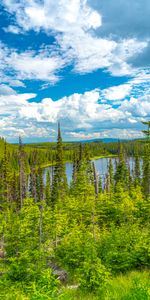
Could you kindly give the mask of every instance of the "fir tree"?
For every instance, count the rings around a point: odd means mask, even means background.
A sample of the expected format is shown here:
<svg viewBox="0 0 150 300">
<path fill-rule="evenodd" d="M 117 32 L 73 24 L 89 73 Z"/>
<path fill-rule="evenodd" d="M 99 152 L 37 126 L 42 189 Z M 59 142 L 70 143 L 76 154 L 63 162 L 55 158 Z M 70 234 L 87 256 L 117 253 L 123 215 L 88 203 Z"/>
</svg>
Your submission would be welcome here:
<svg viewBox="0 0 150 300">
<path fill-rule="evenodd" d="M 148 198 L 150 194 L 150 121 L 146 122 L 142 122 L 149 127 L 145 130 L 143 131 L 146 137 L 144 148 L 144 152 L 143 165 L 143 184 L 142 182 L 143 190 L 144 194 L 146 198 Z"/>
<path fill-rule="evenodd" d="M 63 147 L 61 135 L 60 124 L 58 124 L 58 135 L 57 139 L 56 156 L 56 164 L 54 168 L 54 173 L 52 187 L 52 202 L 54 206 L 58 199 L 62 199 L 60 200 L 63 201 L 67 194 L 68 190 L 67 180 L 65 167 L 63 153 Z"/>
<path fill-rule="evenodd" d="M 50 171 L 47 171 L 46 174 L 46 178 L 45 193 L 45 200 L 48 206 L 51 206 L 51 182 Z"/>
<path fill-rule="evenodd" d="M 135 186 L 139 185 L 141 180 L 141 175 L 140 164 L 139 153 L 138 148 L 136 145 L 135 152 L 135 156 L 134 154 L 135 160 L 134 175 L 134 180 Z"/>
<path fill-rule="evenodd" d="M 119 145 L 119 162 L 117 164 L 115 175 L 114 177 L 115 181 L 115 185 L 116 187 L 118 183 L 123 184 L 121 185 L 125 188 L 123 189 L 128 189 L 129 179 L 129 173 L 128 169 L 126 165 L 125 159 L 125 155 L 124 151 L 123 146 L 120 142 Z"/>
<path fill-rule="evenodd" d="M 26 197 L 27 190 L 26 181 L 25 164 L 25 155 L 24 148 L 23 146 L 21 137 L 19 137 L 19 178 L 20 194 L 20 207 L 24 206 L 23 205 L 23 202 Z"/>
</svg>

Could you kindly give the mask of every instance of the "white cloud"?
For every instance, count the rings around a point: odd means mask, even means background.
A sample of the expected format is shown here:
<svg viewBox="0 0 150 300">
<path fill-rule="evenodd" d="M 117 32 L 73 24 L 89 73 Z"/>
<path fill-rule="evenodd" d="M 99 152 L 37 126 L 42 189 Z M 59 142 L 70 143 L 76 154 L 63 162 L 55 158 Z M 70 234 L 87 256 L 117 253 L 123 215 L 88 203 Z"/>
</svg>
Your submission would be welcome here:
<svg viewBox="0 0 150 300">
<path fill-rule="evenodd" d="M 33 52 L 32 51 L 29 51 L 19 54 L 15 52 L 12 53 L 7 61 L 8 61 L 9 66 L 11 66 L 17 74 L 18 78 L 23 80 L 26 79 L 30 79 L 54 82 L 56 82 L 58 79 L 57 75 L 55 74 L 56 70 L 61 69 L 64 64 L 60 57 L 54 56 L 51 57 L 44 52 L 44 51 L 40 53 L 37 55 Z"/>
<path fill-rule="evenodd" d="M 122 127 L 122 130 L 129 130 L 128 136 L 130 135 L 130 131 L 135 130 L 140 122 L 150 116 L 150 97 L 147 95 L 140 98 L 132 98 L 128 100 L 123 100 L 118 107 L 114 108 L 110 101 L 109 104 L 104 104 L 99 101 L 100 97 L 101 91 L 97 90 L 93 90 L 82 94 L 76 94 L 54 101 L 52 99 L 48 98 L 43 99 L 40 103 L 28 101 L 36 96 L 36 94 L 17 94 L 3 86 L 2 87 L 6 91 L 5 95 L 0 95 L 0 112 L 1 116 L 0 129 L 0 135 L 17 136 L 19 131 L 26 137 L 30 137 L 35 136 L 44 138 L 49 136 L 49 132 L 55 128 L 55 124 L 60 120 L 65 132 L 65 137 L 69 136 L 73 138 L 79 138 L 74 134 L 70 133 L 70 136 L 67 132 L 75 132 L 76 127 L 81 134 L 80 138 L 84 137 L 91 138 L 91 137 L 96 138 L 107 135 L 108 131 L 108 127 L 111 136 L 116 138 L 116 134 L 120 134 L 120 138 L 124 136 L 125 132 L 114 128 Z"/>
<path fill-rule="evenodd" d="M 74 71 L 81 73 L 91 72 L 100 68 L 107 68 L 109 72 L 116 76 L 131 75 L 134 71 L 130 64 L 128 62 L 129 59 L 135 57 L 143 51 L 148 45 L 148 40 L 143 41 L 132 38 L 127 38 L 122 40 L 116 41 L 108 36 L 103 38 L 97 34 L 97 29 L 103 26 L 101 13 L 95 10 L 89 6 L 87 0 L 60 0 L 56 1 L 52 0 L 37 1 L 33 0 L 31 1 L 3 0 L 3 3 L 9 12 L 16 16 L 16 26 L 19 25 L 18 33 L 21 27 L 25 31 L 32 29 L 36 31 L 44 30 L 48 34 L 53 34 L 61 49 L 61 55 L 67 57 L 67 61 L 74 64 Z M 49 73 L 45 70 L 43 77 L 47 77 L 49 81 Z M 8 29 L 17 32 L 13 24 Z M 54 64 L 55 70 L 59 69 L 57 63 Z M 50 62 L 50 69 L 54 71 Z M 36 79 L 40 79 L 39 76 L 35 76 Z M 37 59 L 34 56 L 34 61 Z M 34 70 L 33 75 L 36 74 Z M 32 62 L 32 67 L 34 62 Z"/>
<path fill-rule="evenodd" d="M 120 109 L 125 112 L 127 111 L 133 115 L 133 116 L 138 117 L 150 117 L 150 95 L 147 95 L 140 98 L 141 99 L 131 98 L 130 101 L 125 100 L 121 105 Z"/>
<path fill-rule="evenodd" d="M 25 51 L 20 51 L 17 49 L 11 49 L 1 43 L 0 48 L 0 78 L 1 84 L 0 109 L 2 129 L 9 129 L 15 135 L 20 131 L 26 136 L 36 134 L 36 128 L 39 136 L 46 135 L 51 125 L 52 129 L 54 125 L 59 119 L 63 122 L 65 130 L 73 131 L 76 127 L 83 134 L 87 130 L 91 133 L 93 130 L 97 136 L 97 128 L 101 127 L 107 136 L 106 128 L 128 127 L 135 128 L 142 118 L 148 118 L 150 115 L 150 105 L 149 90 L 150 74 L 149 69 L 139 69 L 133 68 L 131 63 L 133 58 L 135 58 L 147 48 L 148 44 L 148 38 L 140 39 L 127 36 L 124 38 L 116 38 L 112 35 L 101 35 L 105 20 L 104 21 L 100 12 L 93 9 L 87 0 L 46 0 L 40 1 L 32 0 L 2 0 L 5 7 L 13 16 L 13 23 L 3 30 L 17 34 L 24 33 L 32 29 L 37 32 L 44 31 L 48 36 L 52 34 L 55 38 L 54 46 L 43 46 L 37 51 L 29 49 Z M 50 98 L 45 98 L 39 103 L 34 102 L 30 103 L 27 101 L 37 95 L 28 93 L 22 94 L 17 94 L 10 86 L 15 87 L 19 87 L 24 86 L 23 80 L 36 80 L 43 81 L 44 85 L 56 83 L 59 79 L 59 71 L 68 64 L 73 65 L 74 72 L 83 73 L 87 73 L 101 68 L 115 76 L 131 75 L 135 77 L 125 84 L 100 91 L 101 90 L 94 90 L 80 94 L 76 93 L 68 97 L 64 97 L 55 102 Z M 113 107 L 112 99 L 117 106 Z M 112 135 L 116 132 L 113 128 Z M 9 83 L 9 87 L 5 84 Z"/>
<path fill-rule="evenodd" d="M 48 98 L 44 99 L 39 103 L 31 103 L 27 106 L 22 106 L 19 113 L 21 117 L 29 119 L 34 119 L 39 122 L 47 122 L 56 123 L 59 119 L 67 121 L 67 125 L 72 124 L 72 126 L 76 126 L 78 128 L 87 127 L 85 128 L 91 127 L 93 122 L 102 122 L 111 120 L 111 122 L 116 122 L 122 119 L 126 119 L 126 114 L 125 114 L 119 110 L 114 109 L 111 105 L 105 104 L 99 104 L 98 101 L 100 96 L 99 91 L 93 90 L 94 91 L 86 92 L 83 94 L 74 94 L 68 97 L 65 97 L 57 101 L 53 101 L 52 99 Z"/>
<path fill-rule="evenodd" d="M 125 98 L 126 96 L 130 95 L 130 93 L 132 89 L 132 85 L 129 83 L 127 84 L 123 84 L 118 86 L 114 86 L 107 89 L 103 90 L 101 98 L 102 97 L 103 99 L 103 97 L 107 99 L 108 100 L 121 100 Z"/>
<path fill-rule="evenodd" d="M 44 48 L 39 49 L 38 53 L 35 51 L 27 51 L 19 53 L 16 49 L 9 49 L 4 45 L 0 43 L 0 74 L 1 82 L 9 82 L 13 86 L 24 86 L 22 80 L 38 80 L 51 83 L 56 83 L 59 78 L 57 74 L 58 70 L 64 67 L 67 62 L 56 53 L 51 55 L 52 49 Z M 6 71 L 12 71 L 13 75 L 8 76 Z"/>
<path fill-rule="evenodd" d="M 7 115 L 13 116 L 11 115 L 15 115 L 17 116 L 19 110 L 23 107 L 27 105 L 28 105 L 28 100 L 33 98 L 37 95 L 35 94 L 19 94 L 11 93 L 13 94 L 5 95 L 1 95 L 0 98 L 0 115 L 9 114 Z"/>
<path fill-rule="evenodd" d="M 21 27 L 26 31 L 32 29 L 39 31 L 41 29 L 45 29 L 43 30 L 49 31 L 53 30 L 61 32 L 66 32 L 71 30 L 70 27 L 72 27 L 73 31 L 78 27 L 82 28 L 86 30 L 90 28 L 96 28 L 101 26 L 101 18 L 100 14 L 89 7 L 86 0 L 60 0 L 56 1 L 46 0 L 41 3 L 35 0 L 29 1 L 23 0 L 19 1 L 11 0 L 3 0 L 3 3 L 10 13 L 15 13 L 16 17 L 17 24 Z"/>
<path fill-rule="evenodd" d="M 16 93 L 12 88 L 5 84 L 1 84 L 0 87 L 0 95 L 9 95 L 16 94 Z"/>
<path fill-rule="evenodd" d="M 18 34 L 21 33 L 21 29 L 19 27 L 12 25 L 7 26 L 9 27 L 3 28 L 5 32 L 10 32 L 14 34 Z"/>
<path fill-rule="evenodd" d="M 133 139 L 141 137 L 141 138 L 144 136 L 142 132 L 138 130 L 126 129 L 119 129 L 113 128 L 110 130 L 105 130 L 101 132 L 94 132 L 86 134 L 83 132 L 68 132 L 68 136 L 69 136 L 74 139 L 81 140 L 96 139 L 113 138 L 111 137 L 118 139 Z"/>
</svg>

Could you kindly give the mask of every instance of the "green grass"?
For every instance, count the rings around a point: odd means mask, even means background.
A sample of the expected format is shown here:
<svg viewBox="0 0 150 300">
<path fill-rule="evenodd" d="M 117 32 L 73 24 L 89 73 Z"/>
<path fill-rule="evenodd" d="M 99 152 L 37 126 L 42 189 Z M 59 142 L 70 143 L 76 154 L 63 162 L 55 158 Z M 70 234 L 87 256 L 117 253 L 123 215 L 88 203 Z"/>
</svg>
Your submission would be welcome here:
<svg viewBox="0 0 150 300">
<path fill-rule="evenodd" d="M 136 271 L 132 272 L 125 275 L 120 275 L 116 277 L 111 279 L 109 283 L 104 289 L 100 291 L 95 294 L 88 294 L 85 292 L 78 289 L 71 290 L 66 288 L 63 293 L 60 299 L 63 300 L 150 300 L 150 273 L 147 271 L 140 272 Z"/>
<path fill-rule="evenodd" d="M 119 155 L 109 154 L 104 154 L 106 155 L 95 156 L 91 157 L 91 160 L 96 160 L 104 158 L 114 158 L 118 156 Z"/>
<path fill-rule="evenodd" d="M 125 275 L 120 275 L 112 278 L 109 282 L 110 283 L 98 292 L 94 294 L 95 293 L 87 293 L 86 291 L 82 291 L 78 288 L 79 289 L 72 289 L 65 287 L 61 288 L 58 298 L 55 296 L 55 300 L 150 300 L 150 271 L 135 271 L 129 273 Z M 7 284 L 0 284 L 0 299 L 5 300 L 33 300 L 31 299 L 38 300 L 42 300 L 46 299 L 53 300 L 45 295 L 41 295 L 39 290 L 39 296 L 35 298 L 32 294 L 26 293 L 26 288 L 21 289 L 21 285 L 16 283 L 10 285 L 10 281 L 8 287 Z"/>
<path fill-rule="evenodd" d="M 116 155 L 111 154 L 108 154 L 104 155 L 96 156 L 89 158 L 92 160 L 96 160 L 104 158 L 113 158 L 118 156 Z M 55 166 L 55 161 L 52 162 L 54 163 L 50 162 L 46 163 L 41 165 L 40 167 L 42 168 L 46 168 L 51 166 Z M 65 164 L 68 163 L 74 163 L 70 160 L 65 160 L 64 162 Z"/>
</svg>

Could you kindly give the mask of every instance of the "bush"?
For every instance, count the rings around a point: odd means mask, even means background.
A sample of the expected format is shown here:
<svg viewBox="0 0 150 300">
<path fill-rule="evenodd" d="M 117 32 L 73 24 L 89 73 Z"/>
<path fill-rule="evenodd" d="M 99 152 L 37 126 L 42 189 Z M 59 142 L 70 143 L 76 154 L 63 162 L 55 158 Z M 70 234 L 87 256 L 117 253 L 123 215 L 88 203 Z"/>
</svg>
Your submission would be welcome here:
<svg viewBox="0 0 150 300">
<path fill-rule="evenodd" d="M 59 283 L 53 275 L 51 269 L 50 269 L 43 271 L 39 277 L 36 281 L 26 282 L 13 281 L 9 279 L 5 276 L 6 277 L 3 276 L 0 281 L 0 297 L 1 299 L 10 300 L 55 300 L 57 299 L 58 289 L 58 285 Z"/>
<path fill-rule="evenodd" d="M 51 268 L 41 273 L 41 275 L 37 281 L 31 283 L 30 285 L 26 286 L 25 291 L 26 294 L 32 298 L 29 299 L 36 300 L 41 300 L 52 299 L 56 299 L 58 290 L 58 281 L 52 274 Z"/>
<path fill-rule="evenodd" d="M 101 262 L 102 261 L 98 258 L 93 259 L 95 260 L 85 260 L 82 266 L 79 270 L 79 279 L 80 287 L 87 290 L 91 291 L 95 291 L 99 289 L 103 289 L 104 287 L 108 282 L 110 278 L 110 274 L 109 272 Z"/>
<path fill-rule="evenodd" d="M 98 254 L 105 266 L 109 268 L 115 273 L 121 272 L 125 272 L 129 270 L 132 270 L 137 268 L 146 267 L 150 265 L 150 253 L 149 251 L 150 247 L 149 230 L 147 229 L 141 228 L 136 225 L 124 225 L 119 228 L 114 228 L 109 232 L 104 232 L 101 236 L 99 247 Z"/>
</svg>

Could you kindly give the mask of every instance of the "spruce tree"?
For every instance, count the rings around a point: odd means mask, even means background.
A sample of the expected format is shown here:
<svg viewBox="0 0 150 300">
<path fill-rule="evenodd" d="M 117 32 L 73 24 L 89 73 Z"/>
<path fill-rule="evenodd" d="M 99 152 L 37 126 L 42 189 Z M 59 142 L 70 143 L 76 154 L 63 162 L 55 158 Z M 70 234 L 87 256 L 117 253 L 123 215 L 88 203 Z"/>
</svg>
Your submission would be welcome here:
<svg viewBox="0 0 150 300">
<path fill-rule="evenodd" d="M 144 133 L 146 137 L 145 142 L 144 149 L 143 166 L 143 184 L 142 182 L 143 192 L 145 197 L 148 198 L 150 194 L 150 121 L 146 122 L 142 122 L 148 127 L 147 130 L 143 130 Z"/>
<path fill-rule="evenodd" d="M 66 174 L 65 163 L 64 165 L 63 147 L 62 140 L 60 126 L 60 122 L 58 125 L 58 135 L 57 139 L 56 156 L 56 164 L 54 168 L 54 173 L 52 187 L 52 202 L 54 206 L 58 199 L 59 199 L 63 202 L 67 194 L 68 190 L 67 179 Z"/>
<path fill-rule="evenodd" d="M 134 159 L 135 163 L 134 172 L 134 182 L 135 186 L 139 185 L 141 180 L 141 176 L 140 165 L 139 153 L 137 145 L 136 145 L 134 157 L 135 157 Z"/>
<path fill-rule="evenodd" d="M 123 146 L 120 142 L 119 145 L 119 162 L 117 164 L 115 175 L 114 177 L 115 181 L 115 185 L 116 187 L 118 183 L 122 185 L 125 188 L 123 189 L 128 189 L 129 179 L 129 173 L 128 169 L 126 165 L 125 159 L 125 155 Z"/>
<path fill-rule="evenodd" d="M 73 168 L 72 179 L 72 184 L 73 182 L 72 186 L 76 181 L 78 167 L 78 156 L 76 151 L 74 151 L 73 156 Z"/>
<path fill-rule="evenodd" d="M 26 198 L 27 189 L 26 180 L 25 163 L 25 155 L 24 148 L 23 146 L 21 137 L 19 137 L 19 178 L 20 194 L 20 207 L 23 207 L 23 203 L 25 198 Z"/>
<path fill-rule="evenodd" d="M 47 205 L 50 206 L 51 206 L 51 180 L 50 173 L 49 169 L 46 173 L 46 177 L 45 192 L 45 200 Z"/>
<path fill-rule="evenodd" d="M 147 122 L 142 122 L 143 124 L 147 126 L 147 130 L 146 130 L 141 131 L 145 134 L 147 142 L 148 141 L 150 141 L 150 121 L 145 121 Z"/>
<path fill-rule="evenodd" d="M 9 200 L 9 170 L 8 163 L 9 165 L 8 158 L 8 154 L 6 141 L 4 147 L 4 151 L 3 164 L 2 162 L 3 168 L 3 190 L 4 202 L 5 200 L 7 204 Z"/>
<path fill-rule="evenodd" d="M 37 176 L 38 178 L 37 169 L 36 170 L 38 162 L 37 156 L 37 152 L 35 151 L 33 151 L 32 156 L 31 154 L 29 158 L 30 164 L 30 169 L 29 186 L 29 193 L 30 197 L 34 199 L 36 201 L 38 200 L 37 189 Z"/>
</svg>

